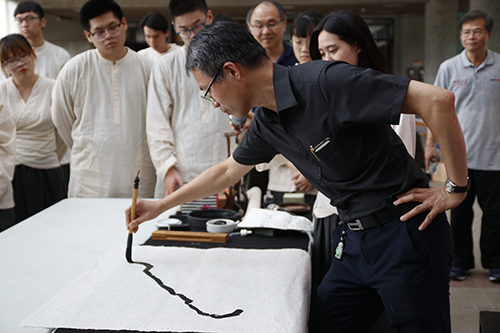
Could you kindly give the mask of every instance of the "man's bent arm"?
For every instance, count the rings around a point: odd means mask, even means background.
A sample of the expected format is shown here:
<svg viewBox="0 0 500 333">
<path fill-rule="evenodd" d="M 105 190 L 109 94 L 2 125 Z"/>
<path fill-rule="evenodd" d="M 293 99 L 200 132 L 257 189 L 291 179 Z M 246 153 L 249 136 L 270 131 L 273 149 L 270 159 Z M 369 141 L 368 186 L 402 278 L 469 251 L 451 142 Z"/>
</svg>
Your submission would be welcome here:
<svg viewBox="0 0 500 333">
<path fill-rule="evenodd" d="M 402 112 L 412 114 L 418 114 L 425 122 L 441 149 L 448 177 L 459 186 L 467 186 L 467 163 L 464 137 L 454 108 L 454 94 L 442 88 L 412 80 L 409 85 Z M 403 221 L 427 210 L 431 211 L 420 227 L 421 230 L 425 229 L 436 215 L 446 210 L 456 207 L 465 197 L 467 193 L 455 193 L 449 194 L 442 186 L 429 189 L 413 189 L 402 195 L 396 200 L 395 204 L 413 201 L 423 202 L 401 218 Z"/>
<path fill-rule="evenodd" d="M 130 207 L 126 211 L 126 218 L 127 226 L 136 231 L 139 224 L 156 217 L 163 212 L 178 205 L 198 199 L 210 196 L 223 190 L 229 186 L 234 184 L 249 171 L 253 168 L 253 165 L 243 165 L 235 161 L 231 155 L 226 161 L 219 163 L 205 171 L 190 182 L 178 190 L 158 201 L 152 201 L 138 200 L 136 210 L 136 218 L 130 222 Z"/>
</svg>

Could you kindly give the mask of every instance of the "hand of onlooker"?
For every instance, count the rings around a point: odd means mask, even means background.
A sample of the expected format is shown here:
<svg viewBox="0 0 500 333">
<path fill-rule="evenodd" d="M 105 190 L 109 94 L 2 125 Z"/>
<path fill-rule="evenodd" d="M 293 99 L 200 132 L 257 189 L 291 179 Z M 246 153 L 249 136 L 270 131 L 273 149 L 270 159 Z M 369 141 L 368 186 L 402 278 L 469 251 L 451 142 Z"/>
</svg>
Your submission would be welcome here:
<svg viewBox="0 0 500 333">
<path fill-rule="evenodd" d="M 425 158 L 425 170 L 428 170 L 430 164 L 432 160 L 439 162 L 440 158 L 436 147 L 434 137 L 431 131 L 429 129 L 427 132 L 427 137 L 426 142 L 424 160 Z"/>
<path fill-rule="evenodd" d="M 167 172 L 165 176 L 164 183 L 164 195 L 166 196 L 174 192 L 175 190 L 184 185 L 183 180 L 181 176 L 178 172 L 175 167 L 171 167 Z"/>
<path fill-rule="evenodd" d="M 254 115 L 253 111 L 249 111 L 251 112 L 248 112 L 247 117 L 245 123 L 241 127 L 241 131 L 239 131 L 237 127 L 231 122 L 230 121 L 230 125 L 232 129 L 236 134 L 238 136 L 244 131 L 248 129 L 253 121 L 254 117 Z"/>
<path fill-rule="evenodd" d="M 426 145 L 425 152 L 425 170 L 428 170 L 431 161 L 434 160 L 438 162 L 440 161 L 439 155 L 437 150 L 435 146 L 433 145 Z"/>
<path fill-rule="evenodd" d="M 162 212 L 160 206 L 160 201 L 142 200 L 138 199 L 136 204 L 135 217 L 131 222 L 130 215 L 131 211 L 131 207 L 127 208 L 125 212 L 126 216 L 126 224 L 127 228 L 132 228 L 133 232 L 137 232 L 139 225 L 144 222 L 152 219 L 157 217 Z"/>
<path fill-rule="evenodd" d="M 298 174 L 293 176 L 292 178 L 291 178 L 295 185 L 298 192 L 305 193 L 309 192 L 313 187 L 311 183 L 299 172 L 298 173 Z"/>
<path fill-rule="evenodd" d="M 306 193 L 310 191 L 313 187 L 312 185 L 300 172 L 292 163 L 288 161 L 285 165 L 292 170 L 292 176 L 291 180 L 293 181 L 297 191 L 302 193 Z"/>
<path fill-rule="evenodd" d="M 393 203 L 396 205 L 409 202 L 421 202 L 421 204 L 417 206 L 401 217 L 401 221 L 406 221 L 419 214 L 428 210 L 429 212 L 425 219 L 419 227 L 419 230 L 424 230 L 432 221 L 440 213 L 458 206 L 466 197 L 466 193 L 449 193 L 446 191 L 444 186 L 436 186 L 438 187 L 422 188 L 414 188 L 403 194 L 398 196 L 396 201 Z"/>
</svg>

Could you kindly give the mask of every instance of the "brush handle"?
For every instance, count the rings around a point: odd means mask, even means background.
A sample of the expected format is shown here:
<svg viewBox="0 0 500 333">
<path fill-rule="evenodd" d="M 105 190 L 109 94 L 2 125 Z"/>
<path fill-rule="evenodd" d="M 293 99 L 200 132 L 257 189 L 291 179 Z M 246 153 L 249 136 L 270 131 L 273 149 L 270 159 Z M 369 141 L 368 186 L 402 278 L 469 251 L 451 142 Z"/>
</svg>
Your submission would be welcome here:
<svg viewBox="0 0 500 333">
<path fill-rule="evenodd" d="M 135 220 L 136 205 L 138 194 L 138 188 L 134 188 L 133 191 L 132 202 L 131 209 L 130 218 L 131 222 L 134 218 Z M 132 228 L 129 228 L 129 233 L 131 233 L 133 232 Z"/>
</svg>

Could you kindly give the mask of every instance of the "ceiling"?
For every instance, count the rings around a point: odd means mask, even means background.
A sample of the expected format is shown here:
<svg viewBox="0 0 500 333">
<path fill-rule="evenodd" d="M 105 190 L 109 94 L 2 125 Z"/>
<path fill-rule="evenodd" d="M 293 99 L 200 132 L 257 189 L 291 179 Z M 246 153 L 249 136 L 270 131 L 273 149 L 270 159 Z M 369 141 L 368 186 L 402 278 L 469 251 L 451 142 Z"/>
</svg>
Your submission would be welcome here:
<svg viewBox="0 0 500 333">
<path fill-rule="evenodd" d="M 308 4 L 307 3 L 296 5 L 283 5 L 289 19 L 295 18 L 298 13 L 310 10 L 316 10 L 326 15 L 333 11 L 343 9 L 349 9 L 363 16 L 391 16 L 403 14 L 425 14 L 425 1 L 420 1 L 410 2 L 406 1 L 398 2 L 394 1 L 373 3 L 375 2 L 369 0 L 365 3 L 358 1 L 351 1 L 356 3 Z M 151 2 L 146 7 L 139 7 L 136 2 L 133 8 L 122 6 L 125 17 L 130 21 L 138 21 L 153 9 L 165 15 L 168 15 L 168 1 L 164 0 L 164 6 L 151 6 Z M 210 8 L 215 15 L 220 14 L 227 14 L 240 21 L 244 21 L 245 17 L 250 5 L 210 5 L 209 1 Z M 39 1 L 42 5 L 47 13 L 54 14 L 63 18 L 78 18 L 78 7 L 72 8 L 70 6 L 60 7 L 56 7 L 56 2 L 46 1 L 48 5 L 44 5 L 44 1 Z M 469 0 L 459 0 L 459 11 L 467 11 L 469 6 Z"/>
</svg>

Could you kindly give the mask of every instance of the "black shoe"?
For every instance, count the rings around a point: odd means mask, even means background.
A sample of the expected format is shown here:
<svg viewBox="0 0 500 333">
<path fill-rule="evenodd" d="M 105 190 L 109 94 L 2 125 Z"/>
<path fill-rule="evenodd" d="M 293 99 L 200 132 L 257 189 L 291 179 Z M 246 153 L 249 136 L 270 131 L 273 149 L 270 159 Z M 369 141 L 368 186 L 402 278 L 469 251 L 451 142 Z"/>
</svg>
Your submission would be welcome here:
<svg viewBox="0 0 500 333">
<path fill-rule="evenodd" d="M 452 267 L 450 273 L 450 279 L 458 281 L 462 281 L 466 279 L 466 276 L 470 274 L 470 270 L 461 268 L 459 267 Z M 499 283 L 500 281 L 500 275 L 499 277 Z"/>
<path fill-rule="evenodd" d="M 489 280 L 494 283 L 500 283 L 500 268 L 492 268 L 491 270 L 490 268 L 490 273 Z"/>
</svg>

